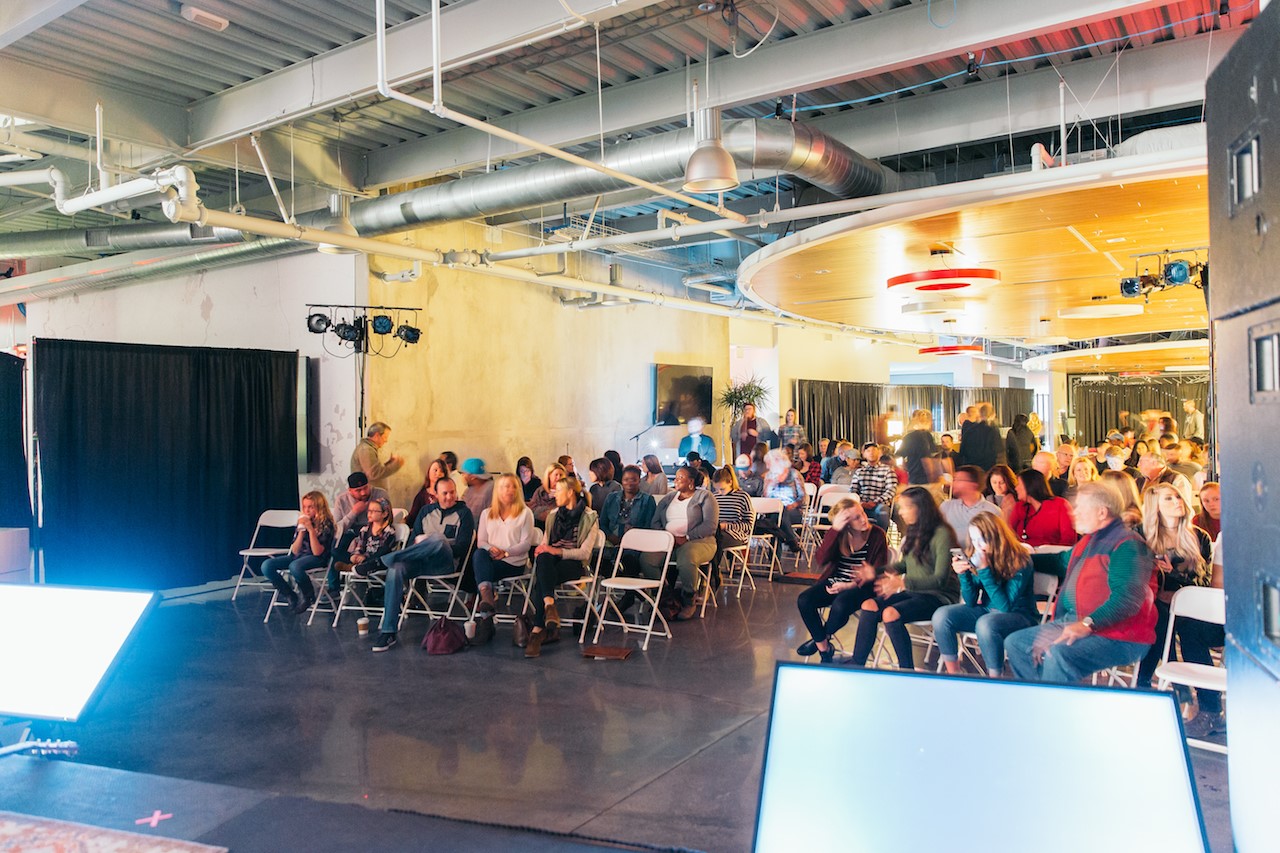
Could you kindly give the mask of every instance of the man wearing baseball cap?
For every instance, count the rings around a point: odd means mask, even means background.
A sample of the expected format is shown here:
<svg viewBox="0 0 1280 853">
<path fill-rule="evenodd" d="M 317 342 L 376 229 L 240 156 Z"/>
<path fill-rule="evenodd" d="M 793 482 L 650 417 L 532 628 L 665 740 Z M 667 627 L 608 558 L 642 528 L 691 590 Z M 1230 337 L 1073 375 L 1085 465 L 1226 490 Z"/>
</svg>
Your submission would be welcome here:
<svg viewBox="0 0 1280 853">
<path fill-rule="evenodd" d="M 467 487 L 463 496 L 463 501 L 469 508 L 474 518 L 479 518 L 482 513 L 491 506 L 493 494 L 493 484 L 492 475 L 487 472 L 485 463 L 483 459 L 473 457 L 465 460 L 459 468 Z"/>
</svg>

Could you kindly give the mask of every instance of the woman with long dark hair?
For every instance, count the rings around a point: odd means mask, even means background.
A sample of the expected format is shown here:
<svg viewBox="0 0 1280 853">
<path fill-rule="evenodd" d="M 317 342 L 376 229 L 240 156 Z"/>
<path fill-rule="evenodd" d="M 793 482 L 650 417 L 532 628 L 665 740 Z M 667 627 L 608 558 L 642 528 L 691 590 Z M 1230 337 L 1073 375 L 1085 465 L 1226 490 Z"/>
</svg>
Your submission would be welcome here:
<svg viewBox="0 0 1280 853">
<path fill-rule="evenodd" d="M 952 557 L 952 569 L 959 577 L 963 603 L 941 607 L 933 615 L 934 633 L 941 658 L 947 673 L 960 673 L 958 633 L 968 631 L 976 633 L 981 654 L 989 676 L 998 678 L 1002 673 L 1005 659 L 1004 638 L 1015 631 L 1033 626 L 1038 618 L 1034 593 L 1034 569 L 1030 552 L 1023 547 L 1002 517 L 986 511 L 974 516 L 969 523 L 969 547 L 962 556 Z"/>
<path fill-rule="evenodd" d="M 535 474 L 532 460 L 527 456 L 522 456 L 516 463 L 516 474 L 522 489 L 523 499 L 527 505 L 542 483 L 541 479 Z"/>
<path fill-rule="evenodd" d="M 640 485 L 640 490 L 656 498 L 666 494 L 671 488 L 665 472 L 658 457 L 653 454 L 643 456 L 644 475 Z"/>
<path fill-rule="evenodd" d="M 886 568 L 885 574 L 875 582 L 875 597 L 864 601 L 861 606 L 854 648 L 849 663 L 860 666 L 864 665 L 874 645 L 878 626 L 882 624 L 893 646 L 900 669 L 914 669 L 912 642 L 906 626 L 910 622 L 929 620 L 940 606 L 959 602 L 961 584 L 951 568 L 950 550 L 956 543 L 954 532 L 943 518 L 928 488 L 913 486 L 906 489 L 897 499 L 897 511 L 905 527 L 901 558 Z"/>
<path fill-rule="evenodd" d="M 1007 523 L 1018 500 L 1016 493 L 1018 481 L 1018 477 L 1008 465 L 998 464 L 991 468 L 987 475 L 987 492 L 991 501 L 1002 509 L 1003 515 Z"/>
<path fill-rule="evenodd" d="M 874 581 L 889 559 L 885 532 L 870 522 L 861 504 L 850 498 L 844 498 L 834 505 L 829 512 L 831 523 L 814 557 L 814 565 L 822 569 L 817 583 L 800 593 L 796 603 L 811 638 L 796 649 L 798 656 L 807 657 L 817 653 L 823 663 L 831 662 L 835 653 L 830 639 L 843 628 L 864 602 L 875 595 Z M 822 607 L 829 608 L 825 623 L 819 612 Z"/>
<path fill-rule="evenodd" d="M 1010 514 L 1009 525 L 1022 542 L 1033 548 L 1046 545 L 1065 546 L 1075 545 L 1077 538 L 1071 505 L 1064 499 L 1053 495 L 1044 474 L 1037 470 L 1028 468 L 1020 473 L 1017 488 L 1018 501 Z"/>
</svg>

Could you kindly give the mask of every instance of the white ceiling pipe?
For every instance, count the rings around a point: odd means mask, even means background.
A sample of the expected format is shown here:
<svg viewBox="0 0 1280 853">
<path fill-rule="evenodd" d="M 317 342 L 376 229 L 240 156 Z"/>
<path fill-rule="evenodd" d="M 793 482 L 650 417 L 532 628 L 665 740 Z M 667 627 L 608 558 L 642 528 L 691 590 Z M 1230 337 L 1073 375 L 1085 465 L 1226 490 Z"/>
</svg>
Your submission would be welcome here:
<svg viewBox="0 0 1280 853">
<path fill-rule="evenodd" d="M 440 54 L 440 0 L 432 0 L 433 72 L 433 101 L 429 102 L 404 94 L 392 88 L 387 80 L 386 61 L 386 31 L 385 0 L 376 0 L 377 89 L 382 96 L 416 107 L 437 116 L 577 165 L 588 168 L 629 184 L 736 221 L 744 219 L 740 215 L 727 211 L 722 204 L 712 204 L 697 198 L 630 175 L 496 126 L 444 106 L 442 99 L 442 62 Z"/>
<path fill-rule="evenodd" d="M 229 228 L 264 236 L 290 239 L 313 243 L 334 245 L 369 254 L 437 264 L 445 261 L 445 256 L 440 252 L 353 236 L 300 225 L 278 222 L 213 210 L 199 206 L 194 214 L 181 212 L 172 221 L 185 221 L 218 228 Z"/>
</svg>

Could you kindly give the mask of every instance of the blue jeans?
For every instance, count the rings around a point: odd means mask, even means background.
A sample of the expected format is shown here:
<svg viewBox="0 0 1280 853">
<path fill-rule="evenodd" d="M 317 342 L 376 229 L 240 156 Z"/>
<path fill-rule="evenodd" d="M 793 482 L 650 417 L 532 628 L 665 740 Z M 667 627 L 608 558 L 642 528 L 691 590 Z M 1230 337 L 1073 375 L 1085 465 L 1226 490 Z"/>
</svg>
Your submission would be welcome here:
<svg viewBox="0 0 1280 853">
<path fill-rule="evenodd" d="M 514 565 L 504 560 L 494 559 L 487 551 L 477 550 L 472 557 L 472 565 L 477 586 L 488 585 L 492 586 L 496 581 L 521 575 L 528 572 L 526 564 Z"/>
<path fill-rule="evenodd" d="M 941 660 L 948 662 L 958 661 L 959 652 L 958 633 L 972 631 L 977 635 L 980 651 L 989 674 L 999 674 L 1003 669 L 1005 653 L 1005 638 L 1014 632 L 1035 625 L 1034 620 L 1025 615 L 993 610 L 984 605 L 955 604 L 942 607 L 933 614 L 933 626 Z"/>
<path fill-rule="evenodd" d="M 311 569 L 319 568 L 328 564 L 328 559 L 311 555 L 298 556 L 288 554 L 266 559 L 261 566 L 262 574 L 280 594 L 291 599 L 295 594 L 288 581 L 283 578 L 281 572 L 287 569 L 292 576 L 299 592 L 305 600 L 309 601 L 315 598 L 315 589 L 307 573 Z"/>
<path fill-rule="evenodd" d="M 1120 641 L 1091 634 L 1070 644 L 1048 645 L 1041 662 L 1037 664 L 1033 659 L 1033 647 L 1039 637 L 1042 643 L 1050 643 L 1061 635 L 1065 623 L 1053 622 L 1018 631 L 1007 637 L 1005 642 L 1009 663 L 1017 677 L 1024 680 L 1057 683 L 1075 683 L 1095 673 L 1114 666 L 1133 664 L 1141 659 L 1148 649 L 1148 644 Z"/>
<path fill-rule="evenodd" d="M 456 572 L 452 548 L 447 539 L 437 533 L 430 533 L 421 542 L 383 556 L 380 561 L 387 566 L 384 596 L 384 611 L 380 626 L 381 633 L 394 633 L 398 630 L 399 617 L 408 583 L 414 578 L 424 575 L 446 575 Z"/>
</svg>

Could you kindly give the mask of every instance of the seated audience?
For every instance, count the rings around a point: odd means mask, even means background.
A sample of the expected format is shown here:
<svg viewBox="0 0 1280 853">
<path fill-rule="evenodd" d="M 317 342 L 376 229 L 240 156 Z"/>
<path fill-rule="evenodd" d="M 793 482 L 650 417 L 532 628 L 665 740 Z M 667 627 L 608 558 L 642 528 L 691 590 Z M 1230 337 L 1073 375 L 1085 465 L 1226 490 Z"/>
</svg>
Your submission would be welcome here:
<svg viewBox="0 0 1280 853">
<path fill-rule="evenodd" d="M 1023 547 L 999 513 L 982 513 L 973 518 L 966 537 L 971 544 L 965 548 L 965 556 L 953 556 L 952 569 L 960 578 L 962 603 L 939 608 L 933 615 L 934 636 L 946 671 L 953 674 L 960 673 L 958 632 L 975 632 L 988 676 L 1000 678 L 1005 664 L 1004 640 L 1012 632 L 1036 625 L 1039 619 L 1034 592 L 1034 568 L 1030 553 Z"/>
<path fill-rule="evenodd" d="M 836 473 L 848 467 L 847 454 L 852 452 L 852 443 L 842 440 L 831 444 L 830 453 L 823 459 L 821 465 L 823 482 L 832 483 Z M 847 474 L 851 476 L 851 471 Z"/>
<path fill-rule="evenodd" d="M 905 527 L 900 560 L 886 567 L 885 573 L 874 583 L 875 597 L 865 600 L 860 607 L 855 643 L 849 664 L 864 666 L 875 643 L 878 625 L 882 624 L 895 652 L 900 669 L 914 669 L 912 641 L 906 623 L 929 620 L 940 606 L 959 602 L 960 585 L 956 574 L 951 570 L 950 549 L 956 545 L 952 530 L 942 517 L 931 493 L 926 487 L 914 486 L 906 489 L 898 500 L 898 512 Z"/>
<path fill-rule="evenodd" d="M 1193 452 L 1193 447 L 1190 441 L 1183 439 L 1172 447 L 1172 460 L 1169 459 L 1169 455 L 1166 451 L 1166 463 L 1170 469 L 1184 476 L 1190 481 L 1194 481 L 1204 467 L 1192 460 Z"/>
<path fill-rule="evenodd" d="M 666 494 L 669 490 L 669 483 L 658 456 L 651 454 L 643 456 L 644 474 L 640 487 L 642 491 L 656 498 Z"/>
<path fill-rule="evenodd" d="M 873 442 L 867 442 L 862 448 L 863 463 L 853 472 L 850 482 L 851 490 L 858 495 L 864 510 L 873 523 L 882 528 L 887 530 L 890 519 L 889 512 L 899 484 L 893 468 L 884 463 L 881 446 Z"/>
<path fill-rule="evenodd" d="M 566 469 L 558 462 L 549 466 L 544 473 L 543 483 L 535 492 L 528 505 L 534 516 L 535 526 L 540 529 L 544 528 L 545 519 L 551 510 L 556 506 L 555 497 L 555 487 L 558 481 L 567 477 Z"/>
<path fill-rule="evenodd" d="M 983 498 L 983 490 L 985 483 L 985 475 L 977 466 L 966 465 L 960 467 L 954 474 L 952 480 L 952 497 L 941 504 L 940 512 L 955 534 L 961 548 L 970 548 L 969 529 L 974 517 L 982 513 L 991 513 L 1002 515 L 1001 508 Z"/>
<path fill-rule="evenodd" d="M 764 469 L 762 463 L 752 463 L 748 456 L 741 454 L 735 461 L 735 468 L 739 481 L 740 488 L 750 497 L 764 497 Z"/>
<path fill-rule="evenodd" d="M 467 487 L 466 481 L 462 474 L 458 469 L 459 461 L 455 452 L 448 450 L 441 453 L 439 458 L 445 463 L 450 477 L 455 483 L 456 491 L 458 496 L 462 496 L 465 492 Z"/>
<path fill-rule="evenodd" d="M 1211 539 L 1215 541 L 1221 531 L 1221 507 L 1220 484 L 1214 480 L 1203 484 L 1199 491 L 1201 510 L 1194 519 L 1194 524 L 1209 534 Z"/>
<path fill-rule="evenodd" d="M 1136 479 L 1139 475 L 1138 469 L 1141 458 L 1150 452 L 1148 443 L 1144 440 L 1136 440 L 1131 447 L 1130 452 L 1125 461 L 1125 467 L 1131 469 L 1130 473 Z"/>
<path fill-rule="evenodd" d="M 385 490 L 371 486 L 364 472 L 354 472 L 348 476 L 348 488 L 338 496 L 335 502 L 335 516 L 344 533 L 334 547 L 334 557 L 326 577 L 326 588 L 333 597 L 339 594 L 339 563 L 350 563 L 349 545 L 368 522 L 367 509 L 370 500 L 377 499 L 391 502 Z"/>
<path fill-rule="evenodd" d="M 1017 493 L 1018 479 L 1016 473 L 1006 465 L 1000 464 L 991 468 L 987 475 L 987 493 L 991 502 L 1000 507 L 1006 522 L 1010 519 L 1014 507 L 1018 503 Z"/>
<path fill-rule="evenodd" d="M 615 482 L 620 481 L 621 473 L 624 466 L 619 452 L 615 450 L 606 450 L 602 455 L 604 458 L 609 460 L 613 466 L 613 477 Z"/>
<path fill-rule="evenodd" d="M 1013 671 L 1020 679 L 1070 684 L 1109 667 L 1137 663 L 1155 640 L 1155 612 L 1151 582 L 1155 559 L 1144 540 L 1126 527 L 1121 518 L 1124 506 L 1119 490 L 1102 483 L 1090 483 L 1079 488 L 1075 525 L 1082 537 L 1068 556 L 1066 577 L 1056 601 L 1053 622 L 1015 632 L 1005 639 L 1008 659 Z"/>
<path fill-rule="evenodd" d="M 1175 646 L 1181 653 L 1181 659 L 1186 662 L 1213 665 L 1211 649 L 1224 647 L 1225 641 L 1224 625 L 1179 616 L 1175 622 L 1174 629 L 1177 642 Z M 1222 709 L 1220 692 L 1196 688 L 1199 709 L 1197 715 L 1183 725 L 1187 737 L 1203 739 L 1215 734 L 1226 732 L 1226 724 Z M 1210 585 L 1216 589 L 1223 589 L 1222 539 L 1220 534 L 1215 540 L 1212 552 Z M 1156 643 L 1162 646 L 1163 638 L 1158 636 Z M 1170 652 L 1172 660 L 1174 648 Z"/>
<path fill-rule="evenodd" d="M 1032 459 L 1030 468 L 1043 474 L 1047 487 L 1052 495 L 1060 498 L 1064 496 L 1068 485 L 1065 475 L 1067 468 L 1059 465 L 1059 454 L 1062 454 L 1063 448 L 1072 447 L 1068 445 L 1059 445 L 1058 454 L 1042 451 L 1035 454 Z M 1074 448 L 1071 448 L 1068 465 L 1075 459 Z"/>
<path fill-rule="evenodd" d="M 459 570 L 471 546 L 475 529 L 474 518 L 466 504 L 460 502 L 452 480 L 442 480 L 437 486 L 437 503 L 425 509 L 415 524 L 411 537 L 412 543 L 405 548 L 381 557 L 370 570 L 379 562 L 386 568 L 383 616 L 380 623 L 380 633 L 373 647 L 373 652 L 385 652 L 396 645 L 400 613 L 408 584 L 413 578 L 424 575 L 449 575 Z"/>
<path fill-rule="evenodd" d="M 1063 499 L 1050 494 L 1043 473 L 1034 469 L 1027 469 L 1020 474 L 1017 489 L 1018 501 L 1011 513 L 1009 524 L 1023 543 L 1033 548 L 1046 545 L 1065 546 L 1074 545 L 1077 539 L 1071 506 Z"/>
<path fill-rule="evenodd" d="M 599 517 L 599 526 L 606 539 L 605 553 L 602 559 L 602 571 L 606 570 L 616 559 L 618 547 L 624 534 L 630 529 L 650 529 L 656 509 L 656 502 L 652 495 L 645 493 L 642 489 L 640 469 L 636 466 L 626 466 L 622 471 L 620 490 L 609 494 L 605 499 Z M 637 552 L 629 550 L 622 555 L 623 573 L 632 577 L 641 575 Z"/>
<path fill-rule="evenodd" d="M 861 505 L 850 498 L 843 498 L 829 510 L 830 525 L 812 561 L 821 573 L 818 581 L 798 596 L 796 604 L 811 638 L 796 649 L 798 656 L 807 657 L 817 653 L 823 663 L 832 662 L 834 653 L 830 639 L 843 628 L 864 602 L 875 595 L 874 582 L 888 561 L 888 546 L 884 531 L 871 523 Z M 819 611 L 824 607 L 829 608 L 825 623 Z"/>
<path fill-rule="evenodd" d="M 588 481 L 590 485 L 588 494 L 591 507 L 598 512 L 602 510 L 606 497 L 610 494 L 622 491 L 620 485 L 614 479 L 615 469 L 612 462 L 606 458 L 601 457 L 593 460 L 589 465 L 588 474 Z"/>
<path fill-rule="evenodd" d="M 582 482 L 575 478 L 565 478 L 558 482 L 555 493 L 556 507 L 547 517 L 545 542 L 535 549 L 534 590 L 530 600 L 534 607 L 533 626 L 525 648 L 525 658 L 539 658 L 542 645 L 559 641 L 560 618 L 555 603 L 555 591 L 561 584 L 581 577 L 588 572 L 598 520 L 598 514 L 589 507 L 582 493 Z"/>
<path fill-rule="evenodd" d="M 578 474 L 574 466 L 574 461 L 572 456 L 566 454 L 559 457 L 556 462 L 564 468 L 566 477 L 577 479 Z"/>
<path fill-rule="evenodd" d="M 529 553 L 533 546 L 534 538 L 533 513 L 522 499 L 523 493 L 518 476 L 507 474 L 497 478 L 494 485 L 492 505 L 479 515 L 476 548 L 472 562 L 479 597 L 478 614 L 490 616 L 496 610 L 495 584 L 502 579 L 519 576 L 527 571 Z"/>
<path fill-rule="evenodd" d="M 1121 517 L 1126 526 L 1142 535 L 1143 513 L 1142 498 L 1138 490 L 1133 476 L 1129 473 L 1129 469 L 1119 471 L 1111 470 L 1103 472 L 1099 481 L 1116 491 L 1124 508 Z"/>
<path fill-rule="evenodd" d="M 387 500 L 374 499 L 369 502 L 367 510 L 369 521 L 360 531 L 350 546 L 350 562 L 353 571 L 362 576 L 367 576 L 374 566 L 378 566 L 378 560 L 393 551 L 397 545 L 395 526 L 392 520 L 392 508 Z"/>
<path fill-rule="evenodd" d="M 1141 458 L 1138 463 L 1138 470 L 1140 474 L 1136 481 L 1139 491 L 1144 494 L 1153 485 L 1159 483 L 1165 483 L 1173 486 L 1191 502 L 1192 488 L 1190 482 L 1186 477 L 1167 467 L 1163 457 L 1157 453 L 1148 453 Z"/>
<path fill-rule="evenodd" d="M 658 502 L 652 528 L 665 529 L 675 537 L 675 558 L 678 575 L 677 586 L 682 602 L 682 607 L 676 617 L 678 621 L 692 618 L 696 612 L 694 602 L 697 591 L 697 567 L 710 562 L 717 552 L 716 533 L 718 526 L 718 512 L 715 499 L 708 490 L 696 488 L 695 472 L 686 467 L 676 470 L 674 490 Z"/>
<path fill-rule="evenodd" d="M 805 482 L 817 486 L 822 485 L 821 464 L 820 460 L 812 458 L 812 447 L 807 442 L 796 446 L 796 457 L 793 466 L 800 474 Z"/>
<path fill-rule="evenodd" d="M 1154 605 L 1157 616 L 1155 628 L 1156 641 L 1141 661 L 1137 679 L 1137 686 L 1148 687 L 1163 652 L 1163 639 L 1167 630 L 1170 611 L 1169 605 L 1174 593 L 1183 586 L 1209 586 L 1212 576 L 1212 541 L 1208 533 L 1192 524 L 1193 510 L 1182 494 L 1169 484 L 1155 484 L 1145 492 L 1143 500 L 1144 517 L 1143 532 L 1147 544 L 1153 551 L 1158 582 Z"/>
<path fill-rule="evenodd" d="M 288 603 L 291 612 L 300 613 L 310 608 L 315 601 L 316 592 L 308 574 L 309 570 L 329 564 L 336 524 L 322 492 L 312 491 L 303 496 L 296 534 L 288 553 L 265 560 L 261 566 L 262 574 Z M 297 592 L 281 574 L 282 570 L 288 570 L 297 588 Z M 363 478 L 363 489 L 369 489 L 364 473 L 352 473 L 351 478 Z"/>
<path fill-rule="evenodd" d="M 523 456 L 516 463 L 516 475 L 521 483 L 523 499 L 527 504 L 543 482 L 535 474 L 532 460 L 527 456 Z"/>
<path fill-rule="evenodd" d="M 724 550 L 748 544 L 751 535 L 754 528 L 755 514 L 749 495 L 740 488 L 735 471 L 732 467 L 726 466 L 716 471 L 712 479 L 712 488 L 717 507 L 718 522 L 716 533 L 716 551 L 712 563 L 711 579 L 714 588 L 718 588 L 720 581 L 720 568 Z"/>
<path fill-rule="evenodd" d="M 781 525 L 768 531 L 779 543 L 798 555 L 802 548 L 792 526 L 802 523 L 806 497 L 803 481 L 791 465 L 784 451 L 780 449 L 768 451 L 765 457 L 764 491 L 767 497 L 780 500 L 783 506 Z M 761 524 L 773 527 L 772 520 L 760 519 Z"/>
<path fill-rule="evenodd" d="M 830 468 L 829 482 L 834 485 L 847 486 L 852 486 L 855 474 L 859 466 L 859 458 L 851 443 L 847 442 L 841 442 Z"/>
<path fill-rule="evenodd" d="M 1096 481 L 1099 477 L 1099 470 L 1096 463 L 1089 456 L 1079 456 L 1073 460 L 1067 474 L 1067 489 L 1063 496 L 1073 507 L 1079 486 L 1085 483 Z"/>
<path fill-rule="evenodd" d="M 493 485 L 492 474 L 487 472 L 484 460 L 472 457 L 462 462 L 461 471 L 467 487 L 462 498 L 470 510 L 473 518 L 477 517 L 492 505 Z"/>
<path fill-rule="evenodd" d="M 448 478 L 447 466 L 443 460 L 437 458 L 432 460 L 428 465 L 423 485 L 416 494 L 408 511 L 405 521 L 411 526 L 415 523 L 419 514 L 426 505 L 435 503 L 435 485 L 442 479 Z"/>
<path fill-rule="evenodd" d="M 1113 445 L 1106 447 L 1097 461 L 1097 467 L 1099 474 L 1107 470 L 1123 470 L 1128 464 L 1129 451 L 1126 447 Z"/>
</svg>

